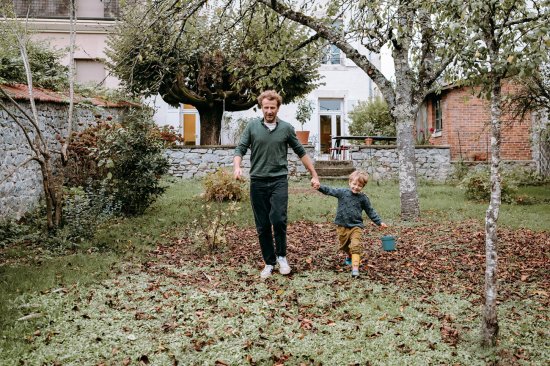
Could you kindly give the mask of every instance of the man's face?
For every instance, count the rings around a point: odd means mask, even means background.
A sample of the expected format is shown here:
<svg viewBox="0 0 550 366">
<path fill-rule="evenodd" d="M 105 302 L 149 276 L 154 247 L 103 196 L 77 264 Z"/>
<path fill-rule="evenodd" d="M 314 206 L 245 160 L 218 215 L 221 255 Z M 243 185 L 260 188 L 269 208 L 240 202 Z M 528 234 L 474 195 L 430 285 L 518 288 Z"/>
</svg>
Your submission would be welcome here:
<svg viewBox="0 0 550 366">
<path fill-rule="evenodd" d="M 262 102 L 262 111 L 264 116 L 264 120 L 268 123 L 274 123 L 276 120 L 277 115 L 278 111 L 279 108 L 277 104 L 277 100 L 273 100 L 263 99 Z"/>
</svg>

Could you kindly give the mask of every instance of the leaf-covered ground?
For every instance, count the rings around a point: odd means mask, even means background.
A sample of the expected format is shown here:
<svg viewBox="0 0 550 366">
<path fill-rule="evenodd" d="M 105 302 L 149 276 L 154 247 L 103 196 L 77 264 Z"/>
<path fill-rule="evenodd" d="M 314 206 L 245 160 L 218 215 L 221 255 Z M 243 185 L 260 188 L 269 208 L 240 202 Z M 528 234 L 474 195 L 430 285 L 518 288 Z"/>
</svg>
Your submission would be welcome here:
<svg viewBox="0 0 550 366">
<path fill-rule="evenodd" d="M 397 251 L 387 252 L 382 250 L 380 238 L 383 234 L 374 227 L 367 228 L 364 235 L 365 255 L 363 259 L 361 280 L 394 285 L 403 288 L 414 287 L 428 295 L 434 292 L 441 291 L 477 296 L 483 293 L 485 260 L 484 228 L 474 220 L 453 225 L 430 223 L 413 227 L 390 228 L 386 233 L 397 237 Z M 544 306 L 548 305 L 550 280 L 548 272 L 550 261 L 550 234 L 546 232 L 535 232 L 525 229 L 513 230 L 499 229 L 499 269 L 499 291 L 502 299 L 536 297 Z M 350 271 L 344 264 L 342 254 L 338 253 L 335 229 L 332 224 L 316 224 L 305 222 L 297 222 L 288 226 L 288 256 L 293 266 L 293 273 L 304 273 L 315 270 L 337 273 Z M 233 228 L 228 231 L 228 249 L 198 260 L 215 261 L 226 267 L 238 267 L 245 263 L 262 269 L 262 263 L 258 262 L 259 248 L 254 228 Z M 162 263 L 177 265 L 197 261 L 197 247 L 187 239 L 175 239 L 170 246 L 159 246 L 153 255 L 162 259 Z M 201 277 L 187 281 L 204 282 L 205 276 Z"/>
<path fill-rule="evenodd" d="M 170 244 L 159 246 L 140 264 L 123 264 L 113 267 L 113 279 L 90 286 L 59 287 L 39 294 L 24 294 L 13 301 L 13 307 L 20 309 L 21 321 L 32 323 L 32 329 L 23 340 L 28 350 L 24 355 L 16 349 L 3 349 L 0 364 L 19 365 L 487 365 L 545 365 L 550 358 L 548 307 L 548 289 L 549 234 L 524 230 L 500 230 L 499 258 L 500 298 L 499 311 L 500 343 L 495 352 L 478 348 L 483 285 L 484 247 L 482 225 L 467 221 L 450 227 L 433 223 L 412 227 L 393 228 L 388 232 L 397 236 L 397 252 L 383 252 L 376 229 L 365 236 L 366 259 L 360 279 L 352 280 L 337 251 L 333 225 L 298 222 L 288 226 L 289 259 L 294 271 L 288 278 L 277 274 L 262 282 L 258 275 L 262 266 L 254 229 L 233 227 L 228 232 L 228 244 L 216 254 L 203 255 L 195 243 L 184 237 L 171 238 Z"/>
</svg>

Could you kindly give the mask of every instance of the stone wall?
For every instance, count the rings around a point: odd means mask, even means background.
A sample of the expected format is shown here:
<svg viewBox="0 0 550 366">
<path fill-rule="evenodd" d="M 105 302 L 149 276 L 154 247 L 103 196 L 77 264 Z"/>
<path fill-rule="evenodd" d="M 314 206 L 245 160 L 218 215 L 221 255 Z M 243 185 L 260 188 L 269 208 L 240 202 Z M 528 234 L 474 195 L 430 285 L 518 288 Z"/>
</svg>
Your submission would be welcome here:
<svg viewBox="0 0 550 366">
<path fill-rule="evenodd" d="M 351 156 L 353 162 L 356 169 L 360 169 L 368 172 L 374 180 L 398 179 L 398 155 L 395 145 L 382 145 L 378 146 L 374 145 L 369 145 L 352 147 Z M 443 146 L 420 146 L 415 148 L 417 176 L 420 179 L 424 179 L 437 182 L 443 182 L 449 178 L 452 172 L 452 168 L 450 160 L 450 151 L 449 147 Z"/>
<path fill-rule="evenodd" d="M 0 110 L 0 218 L 18 218 L 31 209 L 37 204 L 43 192 L 40 170 L 37 162 L 31 161 L 22 166 L 21 165 L 31 157 L 31 151 L 23 133 L 4 110 Z M 59 151 L 61 144 L 55 139 L 56 133 L 65 136 L 68 115 L 68 104 L 51 102 L 36 102 L 41 129 L 54 156 L 58 155 L 53 151 Z M 104 118 L 110 115 L 116 119 L 126 109 L 91 106 L 77 106 L 75 110 L 75 130 L 84 128 L 94 121 L 96 114 Z M 24 125 L 30 124 L 17 109 L 11 107 L 11 112 L 17 116 Z M 32 116 L 29 101 L 19 101 L 19 103 L 28 114 Z"/>
<path fill-rule="evenodd" d="M 232 168 L 233 157 L 235 149 L 235 145 L 228 145 L 224 146 L 190 146 L 182 148 L 170 149 L 166 152 L 170 162 L 169 174 L 176 177 L 185 178 L 199 178 L 204 176 L 208 173 L 216 171 L 217 168 Z M 307 171 L 296 154 L 289 148 L 288 159 L 289 175 L 299 177 L 307 174 Z M 243 157 L 242 166 L 244 175 L 248 177 L 250 168 L 250 152 Z M 310 156 L 313 160 L 315 151 L 313 146 L 304 146 Z"/>
<path fill-rule="evenodd" d="M 235 146 L 194 146 L 178 149 L 174 149 L 166 151 L 171 165 L 169 173 L 174 176 L 184 178 L 195 178 L 202 177 L 208 173 L 215 171 L 218 167 L 231 168 Z M 398 157 L 394 146 L 356 146 L 349 152 L 355 168 L 367 171 L 375 179 L 398 179 Z M 442 182 L 448 178 L 452 171 L 449 147 L 420 147 L 416 149 L 418 178 Z M 290 149 L 288 154 L 289 164 L 289 175 L 294 176 L 304 176 L 309 174 L 296 155 Z M 243 158 L 243 166 L 244 174 L 248 175 L 250 167 L 250 153 Z M 313 146 L 307 146 L 306 150 L 313 160 L 317 158 Z"/>
</svg>

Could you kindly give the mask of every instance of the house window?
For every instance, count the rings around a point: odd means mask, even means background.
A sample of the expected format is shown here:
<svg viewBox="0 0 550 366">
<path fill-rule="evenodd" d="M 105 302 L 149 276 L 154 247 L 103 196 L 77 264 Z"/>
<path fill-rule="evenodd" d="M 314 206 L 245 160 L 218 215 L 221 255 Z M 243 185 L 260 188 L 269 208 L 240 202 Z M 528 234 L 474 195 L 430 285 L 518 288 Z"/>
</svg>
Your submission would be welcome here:
<svg viewBox="0 0 550 366">
<path fill-rule="evenodd" d="M 443 127 L 442 120 L 441 97 L 438 97 L 432 101 L 434 126 L 436 132 L 441 131 Z"/>
<path fill-rule="evenodd" d="M 327 45 L 324 50 L 322 60 L 322 64 L 337 65 L 341 64 L 342 58 L 342 53 L 340 49 L 334 45 Z M 337 30 L 343 34 L 344 33 L 343 28 L 343 22 L 340 18 L 332 21 L 331 27 L 336 30 Z"/>
<path fill-rule="evenodd" d="M 342 99 L 319 99 L 319 108 L 321 112 L 330 111 L 336 112 L 341 110 Z"/>
<path fill-rule="evenodd" d="M 100 0 L 85 0 L 87 1 L 80 0 L 76 0 L 76 8 L 77 18 L 104 18 L 104 3 Z"/>
<path fill-rule="evenodd" d="M 76 81 L 82 84 L 89 83 L 99 84 L 99 85 L 103 84 L 106 77 L 106 73 L 104 64 L 99 61 L 91 59 L 75 59 Z"/>
<path fill-rule="evenodd" d="M 13 0 L 15 11 L 18 17 L 40 18 L 69 18 L 70 0 Z M 77 18 L 112 19 L 118 17 L 120 10 L 119 0 L 75 0 Z"/>
<path fill-rule="evenodd" d="M 322 64 L 334 65 L 338 65 L 341 64 L 341 52 L 337 47 L 333 45 L 330 45 L 325 48 L 322 60 Z"/>
</svg>

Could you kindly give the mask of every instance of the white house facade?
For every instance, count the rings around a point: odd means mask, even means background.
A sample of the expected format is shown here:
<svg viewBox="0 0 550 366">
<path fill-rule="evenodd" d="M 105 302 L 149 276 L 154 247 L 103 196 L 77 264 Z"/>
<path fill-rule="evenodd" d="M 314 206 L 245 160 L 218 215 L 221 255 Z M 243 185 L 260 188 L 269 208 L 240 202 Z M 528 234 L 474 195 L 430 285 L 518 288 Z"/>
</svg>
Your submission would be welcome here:
<svg viewBox="0 0 550 366">
<path fill-rule="evenodd" d="M 115 21 L 119 14 L 119 0 L 76 0 L 76 14 L 77 20 L 75 28 L 76 36 L 75 62 L 76 82 L 115 89 L 119 84 L 119 80 L 108 73 L 105 64 L 107 59 L 105 52 L 107 35 L 115 28 Z M 21 18 L 28 18 L 28 25 L 32 32 L 33 39 L 46 42 L 55 49 L 63 49 L 68 47 L 70 42 L 69 0 L 60 0 L 56 1 L 46 0 L 14 0 L 16 14 Z M 68 54 L 62 62 L 69 63 Z"/>
</svg>

